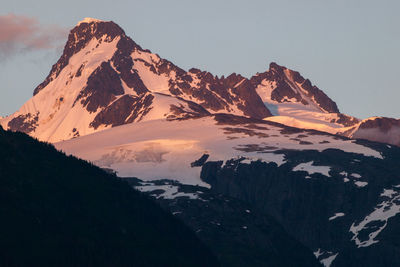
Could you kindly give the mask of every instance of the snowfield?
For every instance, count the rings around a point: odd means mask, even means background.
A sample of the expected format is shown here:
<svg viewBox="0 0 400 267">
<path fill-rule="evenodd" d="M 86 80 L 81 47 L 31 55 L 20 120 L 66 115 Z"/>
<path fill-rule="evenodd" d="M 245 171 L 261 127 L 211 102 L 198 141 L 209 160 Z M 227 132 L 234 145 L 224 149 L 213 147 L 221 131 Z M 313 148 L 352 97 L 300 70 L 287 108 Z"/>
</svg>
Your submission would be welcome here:
<svg viewBox="0 0 400 267">
<path fill-rule="evenodd" d="M 295 133 L 285 132 L 285 127 L 276 125 L 247 123 L 236 125 L 217 122 L 214 115 L 197 119 L 173 121 L 161 120 L 152 120 L 119 126 L 89 135 L 61 142 L 55 143 L 56 148 L 83 159 L 90 161 L 100 167 L 114 169 L 120 177 L 137 177 L 147 181 L 165 179 L 176 180 L 184 184 L 207 186 L 200 178 L 201 167 L 191 167 L 191 163 L 197 160 L 205 154 L 210 155 L 208 161 L 226 161 L 235 158 L 245 158 L 244 163 L 259 160 L 266 162 L 274 162 L 279 165 L 285 162 L 284 154 L 277 152 L 282 149 L 290 149 L 295 150 L 312 149 L 320 151 L 330 148 L 336 148 L 344 151 L 357 153 L 382 159 L 380 152 L 355 143 L 351 140 L 343 140 L 331 135 L 319 134 Z M 312 162 L 297 166 L 298 170 L 304 170 L 310 173 L 319 172 L 329 177 L 329 167 L 321 166 L 313 166 Z"/>
</svg>

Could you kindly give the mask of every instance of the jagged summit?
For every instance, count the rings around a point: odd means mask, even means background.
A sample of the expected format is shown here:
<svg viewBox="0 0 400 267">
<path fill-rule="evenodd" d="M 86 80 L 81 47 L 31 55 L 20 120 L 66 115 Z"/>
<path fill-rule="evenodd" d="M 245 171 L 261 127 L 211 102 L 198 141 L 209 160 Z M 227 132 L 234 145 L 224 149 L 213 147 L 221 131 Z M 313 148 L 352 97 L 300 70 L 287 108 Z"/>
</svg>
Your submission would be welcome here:
<svg viewBox="0 0 400 267">
<path fill-rule="evenodd" d="M 87 17 L 82 20 L 78 22 L 76 26 L 78 26 L 83 23 L 90 23 L 94 22 L 95 23 L 100 22 L 104 22 L 104 21 L 99 19 L 88 17 Z"/>
<path fill-rule="evenodd" d="M 103 42 L 112 42 L 115 38 L 120 37 L 118 38 L 126 37 L 124 30 L 115 23 L 111 21 L 107 22 L 97 20 L 90 22 L 80 23 L 70 31 L 66 44 L 64 47 L 63 53 L 57 63 L 53 65 L 51 70 L 49 74 L 45 80 L 41 84 L 36 87 L 34 91 L 34 96 L 45 87 L 52 81 L 57 78 L 60 73 L 64 67 L 68 65 L 71 57 L 76 54 L 80 52 L 83 48 L 88 46 L 90 42 L 96 42 L 96 49 Z"/>
<path fill-rule="evenodd" d="M 296 127 L 316 129 L 334 133 L 348 133 L 350 128 L 359 123 L 358 119 L 340 113 L 336 103 L 317 87 L 299 73 L 273 62 L 267 71 L 255 75 L 249 79 L 234 73 L 226 77 L 218 77 L 209 72 L 196 69 L 186 71 L 154 53 L 141 47 L 125 34 L 124 30 L 114 22 L 89 18 L 85 18 L 71 30 L 62 54 L 44 81 L 34 89 L 34 97 L 27 102 L 14 114 L 0 120 L 4 128 L 27 133 L 42 140 L 55 142 L 85 135 L 111 127 L 134 122 L 159 119 L 169 120 L 194 118 L 219 113 L 226 113 L 258 119 L 266 119 Z"/>
<path fill-rule="evenodd" d="M 264 80 L 270 82 L 269 90 L 272 91 L 264 96 L 278 103 L 289 102 L 298 102 L 304 105 L 313 106 L 318 110 L 330 113 L 340 113 L 340 112 L 335 102 L 329 98 L 326 94 L 317 87 L 311 84 L 310 80 L 303 77 L 299 72 L 291 70 L 274 62 L 269 65 L 269 70 L 263 73 L 253 76 L 252 79 L 254 83 L 259 83 Z"/>
<path fill-rule="evenodd" d="M 371 117 L 361 121 L 357 124 L 340 134 L 342 134 L 355 139 L 364 139 L 374 141 L 387 143 L 395 145 L 400 147 L 400 119 L 397 119 L 385 117 Z"/>
</svg>

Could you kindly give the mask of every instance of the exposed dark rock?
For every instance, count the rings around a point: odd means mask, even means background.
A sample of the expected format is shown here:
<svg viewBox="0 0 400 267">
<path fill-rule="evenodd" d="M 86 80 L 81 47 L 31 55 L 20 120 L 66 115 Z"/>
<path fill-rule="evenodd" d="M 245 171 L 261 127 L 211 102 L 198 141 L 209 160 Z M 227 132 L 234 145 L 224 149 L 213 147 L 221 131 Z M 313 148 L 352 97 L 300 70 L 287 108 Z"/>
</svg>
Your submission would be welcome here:
<svg viewBox="0 0 400 267">
<path fill-rule="evenodd" d="M 90 112 L 96 112 L 98 108 L 102 108 L 108 106 L 115 98 L 115 96 L 124 94 L 124 90 L 122 86 L 121 81 L 117 72 L 111 67 L 110 62 L 103 62 L 89 77 L 87 83 L 85 87 L 80 93 L 75 101 L 75 103 L 80 100 L 80 103 Z"/>
<path fill-rule="evenodd" d="M 256 124 L 248 124 L 243 127 L 245 127 L 250 129 L 261 130 L 268 130 L 270 129 L 264 126 L 260 126 Z"/>
<path fill-rule="evenodd" d="M 202 157 L 195 161 L 191 163 L 191 167 L 199 167 L 203 166 L 205 162 L 206 162 L 209 157 L 209 154 L 203 154 Z"/>
<path fill-rule="evenodd" d="M 132 59 L 131 54 L 135 49 L 140 49 L 133 40 L 128 37 L 123 36 L 117 45 L 117 50 L 113 56 L 112 61 L 116 69 L 120 74 L 122 80 L 126 83 L 128 87 L 132 88 L 137 94 L 142 94 L 148 92 L 148 90 L 139 76 L 136 72 L 132 70 L 133 64 L 134 64 Z"/>
<path fill-rule="evenodd" d="M 255 89 L 252 85 L 250 81 L 246 79 L 232 91 L 238 94 L 238 99 L 242 100 L 237 102 L 237 107 L 244 112 L 244 115 L 255 118 L 262 119 L 266 117 L 273 116 L 268 109 L 267 109 L 259 95 L 257 94 Z M 244 101 L 243 105 L 241 101 L 242 101 Z"/>
<path fill-rule="evenodd" d="M 305 130 L 297 128 L 291 127 L 287 127 L 280 131 L 281 134 L 294 134 L 307 132 Z"/>
<path fill-rule="evenodd" d="M 312 142 L 300 140 L 299 143 L 301 145 L 312 145 L 313 143 Z"/>
<path fill-rule="evenodd" d="M 27 114 L 20 115 L 16 117 L 9 121 L 8 125 L 7 125 L 10 130 L 23 132 L 28 134 L 34 131 L 38 125 L 39 113 L 32 115 L 31 113 L 27 113 Z"/>
<path fill-rule="evenodd" d="M 170 105 L 170 110 L 171 114 L 167 116 L 167 120 L 182 120 L 198 118 L 211 115 L 210 114 L 210 112 L 209 112 L 204 108 L 202 106 L 195 103 L 194 102 L 185 100 L 179 97 L 177 97 L 181 102 L 184 102 L 177 105 Z M 183 103 L 184 103 L 188 106 L 186 108 Z"/>
<path fill-rule="evenodd" d="M 349 127 L 354 125 L 358 123 L 359 123 L 359 119 L 358 119 L 354 117 L 343 114 L 342 113 L 338 113 L 339 119 L 331 122 L 336 123 L 337 123 L 342 125 L 346 127 Z"/>
<path fill-rule="evenodd" d="M 314 150 L 282 151 L 278 152 L 284 154 L 287 162 L 279 167 L 274 163 L 255 161 L 250 164 L 241 164 L 239 160 L 233 160 L 222 167 L 220 162 L 206 162 L 203 166 L 201 177 L 206 182 L 210 184 L 213 192 L 236 198 L 251 204 L 253 208 L 263 211 L 281 223 L 286 231 L 313 251 L 330 251 L 319 259 L 331 255 L 338 254 L 332 266 L 396 266 L 400 264 L 400 247 L 398 241 L 400 215 L 390 218 L 384 228 L 375 239 L 379 241 L 366 247 L 358 248 L 349 229 L 362 221 L 378 207 L 382 201 L 388 201 L 381 194 L 387 189 L 392 189 L 400 195 L 400 189 L 396 189 L 400 181 L 400 172 L 399 165 L 395 163 L 400 155 L 400 148 L 388 148 L 384 145 L 365 141 L 357 142 L 382 152 L 385 160 L 344 152 L 337 149 L 330 149 L 320 152 Z M 298 164 L 313 161 L 314 166 L 329 166 L 331 169 L 329 173 L 330 177 L 317 173 L 310 174 L 305 171 L 292 171 Z M 376 231 L 380 220 L 376 218 L 360 232 L 358 238 L 363 241 L 370 239 L 372 233 Z M 261 151 L 261 146 L 245 147 L 254 151 Z M 344 212 L 344 216 L 332 219 L 335 213 Z M 365 187 L 360 187 L 355 184 L 361 181 L 367 183 Z M 352 173 L 360 174 L 361 178 L 353 177 Z M 344 178 L 348 179 L 347 183 Z"/>
<path fill-rule="evenodd" d="M 165 185 L 177 187 L 180 194 L 188 194 L 197 195 L 198 199 L 190 199 L 186 196 L 175 197 L 174 199 L 166 199 L 159 196 L 166 191 L 157 189 L 149 191 L 144 193 L 155 199 L 166 210 L 173 214 L 191 228 L 204 243 L 210 247 L 223 266 L 320 266 L 312 252 L 290 236 L 283 229 L 271 216 L 267 216 L 252 208 L 246 203 L 237 199 L 217 194 L 203 187 L 184 185 L 171 181 L 164 180 L 150 183 L 161 186 Z M 141 180 L 127 178 L 131 186 L 142 186 Z"/>
<path fill-rule="evenodd" d="M 76 74 L 75 73 L 75 77 L 80 77 L 82 73 L 83 67 L 84 69 L 84 64 L 82 64 L 79 68 Z"/>
<path fill-rule="evenodd" d="M 241 116 L 237 116 L 229 114 L 216 114 L 215 113 L 214 118 L 217 122 L 217 124 L 222 125 L 231 125 L 250 124 L 255 124 L 253 123 L 262 124 L 272 124 L 269 122 L 254 118 L 249 118 Z"/>
<path fill-rule="evenodd" d="M 290 101 L 290 99 L 294 99 L 298 102 L 308 105 L 309 103 L 301 97 L 299 86 L 303 89 L 308 97 L 313 98 L 316 103 L 324 110 L 331 113 L 340 113 L 336 103 L 329 98 L 326 94 L 317 87 L 312 85 L 310 81 L 301 76 L 299 72 L 291 70 L 272 62 L 268 71 L 254 76 L 250 79 L 251 83 L 255 86 L 259 85 L 264 79 L 271 81 L 276 83 L 276 87 L 271 94 L 271 99 L 280 103 Z"/>
<path fill-rule="evenodd" d="M 142 117 L 146 115 L 150 111 L 152 102 L 155 96 L 148 94 L 140 97 L 136 97 L 129 95 L 125 95 L 121 97 L 110 105 L 97 114 L 94 120 L 89 125 L 95 129 L 96 129 L 101 125 L 112 125 L 112 127 L 117 126 L 136 121 L 140 121 Z"/>
<path fill-rule="evenodd" d="M 224 128 L 223 129 L 225 134 L 243 134 L 251 137 L 252 136 L 257 136 L 260 138 L 265 138 L 269 136 L 268 134 L 261 132 L 257 132 L 251 129 L 243 128 L 236 128 L 230 127 L 226 127 Z"/>
<path fill-rule="evenodd" d="M 197 69 L 190 69 L 189 73 L 194 74 L 200 82 L 195 89 L 190 84 L 192 81 L 192 77 L 185 72 L 178 76 L 176 81 L 171 82 L 169 91 L 175 95 L 182 95 L 183 93 L 201 102 L 202 106 L 214 112 L 223 111 L 231 111 L 233 106 L 235 106 L 247 116 L 261 119 L 272 115 L 271 114 L 262 101 L 259 95 L 256 93 L 255 88 L 248 80 L 240 75 L 234 74 L 229 75 L 227 78 L 219 78 L 208 72 L 204 72 Z"/>
<path fill-rule="evenodd" d="M 125 36 L 124 31 L 118 25 L 111 21 L 109 22 L 100 22 L 82 23 L 71 30 L 66 44 L 62 55 L 55 65 L 53 65 L 51 70 L 45 81 L 38 85 L 34 91 L 34 95 L 35 95 L 46 86 L 53 80 L 58 77 L 63 68 L 69 63 L 69 59 L 87 45 L 88 42 L 94 38 L 100 40 L 104 35 L 108 36 L 106 41 L 111 42 L 115 37 L 120 36 Z"/>
<path fill-rule="evenodd" d="M 374 129 L 372 128 L 378 129 L 386 133 L 393 127 L 400 127 L 400 119 L 389 118 L 385 117 L 378 117 L 374 118 L 368 119 L 364 121 L 363 120 L 359 127 L 361 129 Z"/>
</svg>

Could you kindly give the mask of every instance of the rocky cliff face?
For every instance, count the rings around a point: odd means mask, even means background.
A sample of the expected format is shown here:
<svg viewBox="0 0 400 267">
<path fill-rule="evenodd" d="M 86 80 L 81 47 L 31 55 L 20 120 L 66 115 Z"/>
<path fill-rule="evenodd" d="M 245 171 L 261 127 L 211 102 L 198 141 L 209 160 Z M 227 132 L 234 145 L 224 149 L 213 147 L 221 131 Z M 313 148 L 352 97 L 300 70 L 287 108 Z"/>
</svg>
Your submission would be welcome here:
<svg viewBox="0 0 400 267">
<path fill-rule="evenodd" d="M 191 79 L 189 74 L 169 62 L 142 48 L 129 38 L 119 26 L 113 22 L 107 22 L 95 20 L 85 20 L 72 29 L 70 33 L 62 55 L 56 64 L 52 68 L 47 78 L 34 91 L 34 96 L 17 112 L 1 121 L 3 126 L 14 131 L 22 131 L 40 139 L 52 142 L 68 139 L 92 133 L 104 129 L 124 124 L 146 120 L 163 119 L 169 120 L 199 117 L 210 114 L 208 110 L 215 112 L 227 107 L 227 100 L 209 90 L 201 91 L 196 93 L 185 81 Z M 252 115 L 265 116 L 270 115 L 260 100 L 261 112 L 251 111 L 257 106 L 251 105 L 247 112 Z M 257 100 L 257 94 L 249 92 L 247 105 Z M 178 90 L 185 90 L 195 96 L 185 96 Z M 202 106 L 197 103 L 207 103 Z"/>
<path fill-rule="evenodd" d="M 14 114 L 1 120 L 2 126 L 15 131 L 21 131 L 43 140 L 54 142 L 88 134 L 111 127 L 134 122 L 158 119 L 180 119 L 198 117 L 215 113 L 227 113 L 260 119 L 273 115 L 265 99 L 269 99 L 279 106 L 293 103 L 327 117 L 330 122 L 346 125 L 349 120 L 340 113 L 335 103 L 307 79 L 303 78 L 299 73 L 273 63 L 268 71 L 248 79 L 238 74 L 232 74 L 227 77 L 218 77 L 208 72 L 193 68 L 186 71 L 153 53 L 140 47 L 115 23 L 86 18 L 71 30 L 63 53 L 46 78 L 34 91 L 34 96 Z"/>
<path fill-rule="evenodd" d="M 267 216 L 254 209 L 247 203 L 234 198 L 219 194 L 215 194 L 207 188 L 187 185 L 183 185 L 177 182 L 165 180 L 150 182 L 144 182 L 138 179 L 126 178 L 133 187 L 154 198 L 166 210 L 172 213 L 190 227 L 205 244 L 212 249 L 213 253 L 217 256 L 222 266 L 284 266 L 303 267 L 321 266 L 311 251 L 289 235 L 283 229 L 271 216 Z"/>
<path fill-rule="evenodd" d="M 398 243 L 400 216 L 400 184 L 399 175 L 400 171 L 396 162 L 400 152 L 398 148 L 389 148 L 385 145 L 371 144 L 383 153 L 384 160 L 350 154 L 337 149 L 329 149 L 319 152 L 315 150 L 291 150 L 283 151 L 288 162 L 280 166 L 274 163 L 256 162 L 249 163 L 242 159 L 233 159 L 227 162 L 206 162 L 203 167 L 201 176 L 204 181 L 210 184 L 213 192 L 251 203 L 252 207 L 270 215 L 280 223 L 288 233 L 312 250 L 318 259 L 326 266 L 333 262 L 332 266 L 396 266 L 400 264 L 400 252 Z"/>
<path fill-rule="evenodd" d="M 340 134 L 356 139 L 364 139 L 378 142 L 382 142 L 387 143 L 393 145 L 400 146 L 400 120 L 391 118 L 383 117 L 373 117 L 364 120 L 348 130 Z"/>
<path fill-rule="evenodd" d="M 71 30 L 62 55 L 43 82 L 35 88 L 33 97 L 11 116 L 0 119 L 0 124 L 7 129 L 24 132 L 41 140 L 55 142 L 89 134 L 112 127 L 135 122 L 158 119 L 180 119 L 196 118 L 210 114 L 223 113 L 273 121 L 294 127 L 319 130 L 354 138 L 361 138 L 398 145 L 399 141 L 397 126 L 389 119 L 378 119 L 386 125 L 393 124 L 393 130 L 387 131 L 379 125 L 371 126 L 372 119 L 361 122 L 355 117 L 340 113 L 336 103 L 321 90 L 298 72 L 272 62 L 268 70 L 248 78 L 234 73 L 226 77 L 218 77 L 208 72 L 193 68 L 186 71 L 137 44 L 114 22 L 86 19 Z"/>
<path fill-rule="evenodd" d="M 252 77 L 251 81 L 256 87 L 263 83 L 266 84 L 270 84 L 270 99 L 278 103 L 288 102 L 299 103 L 306 105 L 314 105 L 322 111 L 330 113 L 339 113 L 339 110 L 335 102 L 329 98 L 326 94 L 317 87 L 311 84 L 311 81 L 301 76 L 299 72 L 288 69 L 275 63 L 271 63 L 269 70 L 265 72 Z"/>
</svg>

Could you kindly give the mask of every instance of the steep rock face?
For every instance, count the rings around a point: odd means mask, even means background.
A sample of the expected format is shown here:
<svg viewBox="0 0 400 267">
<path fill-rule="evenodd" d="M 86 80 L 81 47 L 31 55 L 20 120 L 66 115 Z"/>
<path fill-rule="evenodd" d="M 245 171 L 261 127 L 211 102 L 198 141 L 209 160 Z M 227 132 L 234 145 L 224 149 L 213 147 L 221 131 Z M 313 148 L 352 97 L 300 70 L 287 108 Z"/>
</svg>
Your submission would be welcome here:
<svg viewBox="0 0 400 267">
<path fill-rule="evenodd" d="M 330 113 L 339 113 L 339 110 L 335 102 L 329 98 L 326 94 L 317 87 L 311 84 L 310 80 L 306 79 L 297 72 L 271 62 L 269 70 L 265 72 L 252 77 L 250 81 L 257 86 L 267 82 L 271 85 L 270 89 L 271 91 L 270 96 L 271 100 L 281 103 L 286 102 L 299 102 L 305 105 L 314 105 L 323 111 Z"/>
<path fill-rule="evenodd" d="M 23 132 L 28 134 L 35 130 L 38 125 L 37 123 L 38 121 L 38 113 L 34 115 L 30 113 L 26 113 L 13 118 L 13 119 L 9 121 L 8 126 L 10 130 Z"/>
<path fill-rule="evenodd" d="M 107 36 L 105 41 L 109 41 L 114 39 L 119 36 L 125 36 L 124 32 L 118 25 L 113 22 L 95 21 L 90 21 L 86 22 L 82 22 L 72 29 L 70 33 L 62 55 L 55 65 L 54 64 L 49 74 L 43 83 L 36 87 L 34 91 L 34 96 L 38 93 L 52 81 L 58 77 L 63 68 L 67 66 L 71 57 L 76 54 L 84 48 L 94 37 L 98 40 L 104 40 L 103 37 Z"/>
<path fill-rule="evenodd" d="M 22 131 L 42 140 L 54 142 L 88 134 L 107 128 L 148 119 L 167 119 L 171 120 L 204 116 L 210 114 L 207 110 L 192 101 L 183 99 L 172 94 L 164 95 L 159 93 L 153 84 L 153 77 L 147 77 L 146 73 L 140 72 L 142 64 L 149 67 L 153 60 L 156 68 L 150 69 L 160 75 L 174 71 L 174 75 L 183 75 L 184 71 L 148 51 L 143 49 L 128 37 L 116 23 L 96 20 L 85 20 L 77 25 L 70 33 L 62 55 L 58 61 L 53 67 L 45 81 L 34 90 L 34 96 L 22 106 L 20 110 L 8 117 L 1 119 L 0 123 L 5 127 L 14 131 Z"/>
<path fill-rule="evenodd" d="M 316 129 L 334 133 L 340 128 L 352 126 L 360 121 L 356 118 L 340 113 L 336 103 L 317 87 L 311 84 L 310 80 L 304 78 L 300 73 L 279 65 L 275 63 L 271 63 L 268 71 L 253 76 L 250 80 L 253 85 L 265 104 L 276 117 L 270 117 L 271 120 L 295 127 L 311 129 Z"/>
<path fill-rule="evenodd" d="M 227 160 L 237 157 L 243 157 L 249 160 L 261 159 L 267 161 L 273 161 L 282 164 L 286 161 L 280 150 L 297 150 L 312 149 L 321 151 L 327 149 L 339 149 L 349 152 L 360 153 L 379 158 L 383 158 L 380 152 L 355 143 L 347 138 L 310 130 L 304 130 L 253 118 L 242 117 L 229 114 L 217 114 L 215 115 L 187 120 L 151 120 L 128 124 L 74 139 L 54 144 L 57 148 L 67 153 L 89 161 L 101 167 L 115 170 L 122 177 L 139 177 L 143 180 L 150 179 L 172 179 L 188 184 L 197 184 L 205 186 L 199 179 L 199 170 L 190 166 L 199 164 L 196 160 L 200 159 L 202 155 L 207 154 L 211 156 L 206 160 Z M 146 117 L 152 116 L 153 110 L 151 110 Z"/>
<path fill-rule="evenodd" d="M 229 240 L 242 252 L 257 266 L 265 253 L 258 248 L 266 249 L 268 245 L 258 241 L 258 236 L 265 236 L 266 232 L 258 232 L 256 225 L 244 220 L 230 222 L 222 216 L 243 217 L 242 210 L 260 211 L 267 216 L 271 216 L 284 227 L 285 231 L 313 252 L 321 262 L 333 261 L 336 266 L 386 266 L 400 263 L 398 242 L 400 207 L 400 171 L 398 163 L 400 149 L 382 144 L 352 140 L 344 137 L 316 131 L 293 128 L 263 120 L 228 114 L 217 114 L 197 119 L 181 121 L 148 121 L 124 125 L 105 131 L 54 144 L 58 149 L 87 160 L 103 168 L 113 169 L 120 177 L 139 177 L 143 182 L 136 186 L 161 202 L 160 198 L 169 199 L 175 214 L 189 224 L 205 242 L 222 245 L 214 247 L 216 254 L 228 260 L 233 247 L 223 245 Z M 225 197 L 239 199 L 250 207 L 244 209 L 239 207 L 230 215 L 228 204 L 214 200 Z M 212 200 L 204 197 L 206 191 L 197 187 L 211 187 Z M 187 191 L 178 189 L 178 183 L 195 186 Z M 189 203 L 179 201 L 180 197 L 193 200 Z M 161 183 L 154 182 L 162 179 L 174 180 Z M 238 232 L 242 230 L 249 230 L 248 234 Z M 249 243 L 243 242 L 242 237 L 247 239 Z M 197 205 L 194 200 L 202 204 Z"/>
<path fill-rule="evenodd" d="M 226 78 L 214 76 L 210 73 L 196 69 L 192 69 L 187 73 L 178 76 L 175 80 L 170 82 L 169 92 L 185 99 L 195 101 L 212 112 L 217 112 L 230 113 L 263 119 L 271 114 L 265 106 L 257 94 L 253 85 L 245 78 L 240 75 L 232 74 Z"/>
<path fill-rule="evenodd" d="M 337 149 L 328 149 L 319 152 L 315 150 L 290 150 L 284 151 L 287 162 L 280 166 L 274 163 L 267 163 L 260 161 L 247 162 L 243 159 L 235 159 L 225 162 L 206 162 L 203 167 L 201 176 L 203 180 L 211 185 L 211 189 L 214 193 L 236 198 L 251 204 L 253 208 L 263 211 L 281 223 L 286 231 L 313 251 L 321 262 L 331 261 L 333 266 L 396 266 L 400 264 L 399 234 L 400 210 L 400 171 L 397 163 L 400 152 L 400 148 L 390 148 L 385 145 L 362 142 L 382 151 L 384 160 L 347 153 Z"/>
<path fill-rule="evenodd" d="M 92 112 L 96 112 L 100 108 L 106 107 L 109 103 L 115 99 L 117 95 L 121 95 L 124 94 L 124 90 L 122 86 L 121 81 L 117 73 L 111 66 L 109 62 L 103 62 L 89 77 L 86 86 L 82 90 L 78 96 L 75 101 L 79 101 L 85 107 L 87 111 Z"/>
<path fill-rule="evenodd" d="M 197 235 L 217 256 L 222 266 L 240 267 L 245 266 L 251 267 L 266 266 L 285 266 L 302 267 L 321 266 L 311 251 L 287 234 L 275 220 L 251 208 L 249 204 L 237 199 L 218 194 L 214 194 L 208 188 L 180 184 L 176 182 L 166 180 L 150 182 L 144 182 L 135 178 L 125 178 L 131 185 L 150 197 L 154 198 L 162 207 L 176 216 L 192 229 Z"/>
<path fill-rule="evenodd" d="M 359 127 L 359 129 L 372 129 L 377 128 L 382 131 L 386 133 L 393 129 L 392 128 L 396 127 L 400 127 L 400 120 L 398 119 L 389 118 L 383 117 L 373 117 L 375 118 L 371 118 L 362 121 Z"/>
<path fill-rule="evenodd" d="M 98 113 L 90 125 L 96 129 L 101 125 L 106 125 L 117 126 L 122 125 L 126 123 L 130 123 L 136 120 L 136 119 L 140 120 L 150 111 L 152 102 L 154 98 L 154 96 L 150 94 L 142 96 L 139 100 L 137 96 L 125 95 L 115 101 L 105 109 Z"/>
<path fill-rule="evenodd" d="M 34 91 L 34 96 L 23 105 L 17 112 L 5 118 L 0 118 L 0 124 L 5 128 L 15 131 L 22 131 L 42 140 L 55 142 L 93 133 L 108 128 L 128 123 L 158 119 L 185 119 L 196 118 L 210 114 L 225 113 L 273 121 L 294 127 L 324 131 L 334 134 L 341 134 L 353 138 L 361 138 L 398 144 L 396 132 L 392 130 L 388 133 L 376 130 L 376 134 L 367 133 L 357 127 L 359 122 L 357 118 L 340 113 L 336 104 L 326 94 L 297 72 L 272 62 L 268 71 L 254 75 L 249 79 L 234 73 L 226 77 L 218 77 L 208 72 L 193 68 L 188 71 L 182 69 L 148 50 L 143 49 L 124 33 L 116 23 L 91 19 L 80 22 L 70 33 L 63 53 L 46 78 Z M 384 136 L 375 138 L 375 134 Z"/>
<path fill-rule="evenodd" d="M 22 131 L 45 141 L 55 142 L 93 133 L 111 127 L 144 120 L 165 119 L 171 120 L 196 118 L 214 113 L 231 113 L 259 118 L 263 118 L 272 115 L 263 103 L 250 82 L 240 75 L 232 75 L 226 78 L 218 78 L 207 72 L 202 72 L 198 70 L 184 71 L 170 62 L 142 48 L 129 38 L 119 26 L 113 22 L 108 22 L 91 19 L 80 22 L 70 33 L 62 55 L 43 82 L 34 91 L 34 96 L 15 113 L 7 118 L 2 118 L 0 122 L 3 126 L 14 131 Z"/>
<path fill-rule="evenodd" d="M 364 139 L 379 142 L 387 143 L 393 145 L 400 146 L 400 120 L 391 118 L 383 117 L 373 117 L 364 120 L 355 126 L 348 130 L 341 133 L 341 134 L 352 138 L 359 139 Z"/>
</svg>

